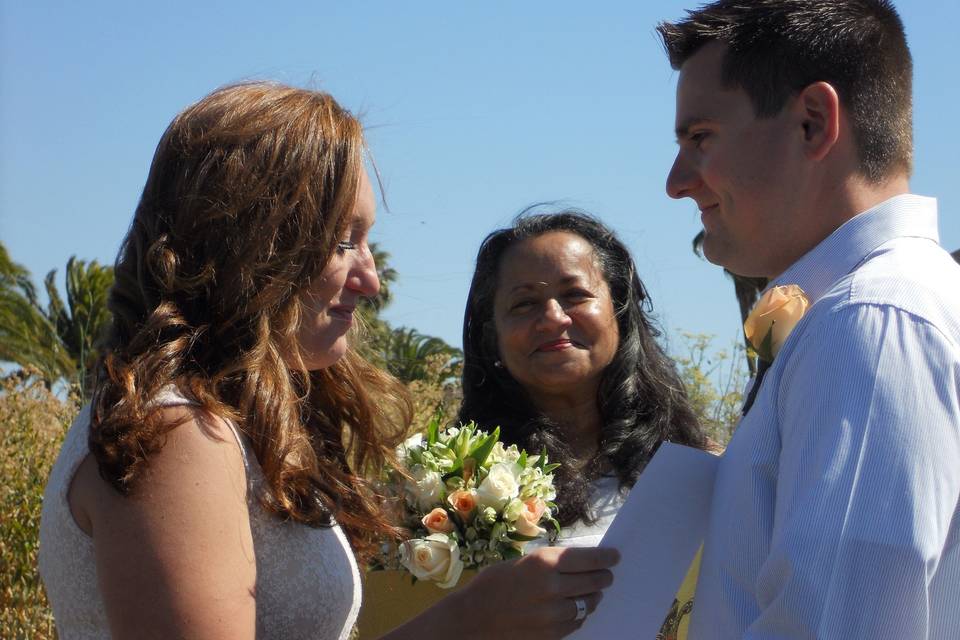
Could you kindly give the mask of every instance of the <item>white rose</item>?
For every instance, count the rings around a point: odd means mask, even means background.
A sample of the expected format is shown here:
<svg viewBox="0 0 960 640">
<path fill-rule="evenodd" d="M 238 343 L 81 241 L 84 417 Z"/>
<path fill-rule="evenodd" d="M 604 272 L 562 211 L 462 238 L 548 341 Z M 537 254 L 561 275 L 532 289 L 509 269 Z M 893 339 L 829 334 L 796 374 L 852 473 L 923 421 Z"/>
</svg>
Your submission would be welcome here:
<svg viewBox="0 0 960 640">
<path fill-rule="evenodd" d="M 400 561 L 417 579 L 434 581 L 441 588 L 450 588 L 457 584 L 463 569 L 463 562 L 460 557 L 459 547 L 455 540 L 444 534 L 432 534 L 424 538 L 405 541 L 400 547 Z"/>
<path fill-rule="evenodd" d="M 515 445 L 511 445 L 508 449 L 504 447 L 503 443 L 498 441 L 494 445 L 492 450 L 487 459 L 494 463 L 505 462 L 518 462 L 520 455 L 519 451 Z"/>
<path fill-rule="evenodd" d="M 439 472 L 430 470 L 418 465 L 412 470 L 411 474 L 414 480 L 414 484 L 408 484 L 409 489 L 413 495 L 420 509 L 426 511 L 441 502 L 441 498 L 445 487 Z"/>
<path fill-rule="evenodd" d="M 488 474 L 477 490 L 477 500 L 483 507 L 491 507 L 497 510 L 501 509 L 512 499 L 519 495 L 519 485 L 517 476 L 519 470 L 516 464 L 505 462 L 501 462 L 492 466 Z"/>
<path fill-rule="evenodd" d="M 415 433 L 403 442 L 398 449 L 398 454 L 401 459 L 406 457 L 410 450 L 421 447 L 423 444 L 423 434 L 419 433 Z"/>
</svg>

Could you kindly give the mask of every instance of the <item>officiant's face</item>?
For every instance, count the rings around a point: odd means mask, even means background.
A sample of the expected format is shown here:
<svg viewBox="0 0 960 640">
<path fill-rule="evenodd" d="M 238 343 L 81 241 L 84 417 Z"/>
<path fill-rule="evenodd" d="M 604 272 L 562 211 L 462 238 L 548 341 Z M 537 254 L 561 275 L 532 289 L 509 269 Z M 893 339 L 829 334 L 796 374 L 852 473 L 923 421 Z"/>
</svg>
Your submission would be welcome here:
<svg viewBox="0 0 960 640">
<path fill-rule="evenodd" d="M 785 108 L 777 116 L 757 118 L 749 95 L 741 88 L 730 89 L 723 86 L 721 73 L 725 45 L 714 42 L 706 45 L 683 64 L 678 80 L 675 125 L 679 150 L 667 181 L 667 193 L 674 198 L 692 198 L 698 207 L 705 234 L 703 248 L 707 259 L 740 275 L 770 277 L 779 274 L 790 262 L 783 263 L 786 256 L 793 256 L 788 243 L 797 235 L 796 223 L 803 221 L 794 209 L 802 199 L 798 149 L 792 137 L 802 136 L 802 128 L 794 127 L 793 110 Z"/>
<path fill-rule="evenodd" d="M 619 332 L 608 285 L 597 262 L 595 251 L 589 242 L 577 234 L 564 231 L 553 231 L 518 243 L 507 250 L 501 259 L 494 302 L 494 319 L 501 362 L 508 371 L 531 395 L 536 403 L 539 397 L 583 395 L 593 398 L 603 372 L 613 359 L 619 344 Z"/>
</svg>

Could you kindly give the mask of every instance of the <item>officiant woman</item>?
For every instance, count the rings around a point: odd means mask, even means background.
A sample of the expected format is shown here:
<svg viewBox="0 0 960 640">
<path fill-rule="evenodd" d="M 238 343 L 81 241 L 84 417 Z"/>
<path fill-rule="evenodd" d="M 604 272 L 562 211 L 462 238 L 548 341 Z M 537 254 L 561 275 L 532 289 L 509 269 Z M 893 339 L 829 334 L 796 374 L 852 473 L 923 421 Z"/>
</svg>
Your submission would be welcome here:
<svg viewBox="0 0 960 640">
<path fill-rule="evenodd" d="M 354 349 L 354 314 L 361 297 L 377 294 L 379 283 L 368 240 L 377 207 L 365 166 L 361 125 L 327 94 L 266 83 L 249 83 L 218 90 L 178 114 L 159 142 L 141 199 L 119 257 L 109 304 L 114 322 L 97 371 L 93 400 L 71 427 L 46 489 L 41 527 L 40 568 L 61 638 L 347 639 L 360 606 L 360 567 L 381 536 L 396 535 L 363 476 L 387 462 L 409 427 L 410 403 L 399 383 L 364 361 Z M 610 580 L 615 551 L 547 549 L 489 569 L 460 591 L 388 636 L 392 638 L 557 638 L 575 629 L 580 599 L 592 611 Z"/>
<path fill-rule="evenodd" d="M 628 250 L 612 231 L 592 217 L 574 210 L 550 214 L 521 214 L 511 227 L 494 231 L 481 243 L 464 316 L 463 400 L 458 419 L 462 422 L 473 420 L 486 429 L 500 425 L 502 440 L 534 453 L 545 448 L 551 462 L 562 464 L 555 473 L 559 522 L 564 526 L 559 545 L 595 546 L 647 463 L 664 440 L 703 449 L 708 444 L 688 401 L 674 365 L 657 342 L 658 330 L 650 317 L 650 302 Z M 678 598 L 677 613 L 687 606 L 691 587 Z"/>
</svg>

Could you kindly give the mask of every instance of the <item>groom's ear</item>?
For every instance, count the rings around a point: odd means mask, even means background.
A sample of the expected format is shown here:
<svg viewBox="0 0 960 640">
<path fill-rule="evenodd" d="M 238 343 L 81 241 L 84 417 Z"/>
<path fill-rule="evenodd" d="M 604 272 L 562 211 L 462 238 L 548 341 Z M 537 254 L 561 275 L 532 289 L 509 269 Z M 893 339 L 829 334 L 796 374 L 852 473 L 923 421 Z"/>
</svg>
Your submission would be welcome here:
<svg viewBox="0 0 960 640">
<path fill-rule="evenodd" d="M 816 82 L 809 85 L 802 90 L 794 103 L 797 110 L 797 116 L 802 126 L 804 154 L 811 160 L 819 161 L 826 157 L 835 146 L 840 138 L 841 112 L 841 103 L 837 92 L 833 86 L 826 82 Z"/>
</svg>

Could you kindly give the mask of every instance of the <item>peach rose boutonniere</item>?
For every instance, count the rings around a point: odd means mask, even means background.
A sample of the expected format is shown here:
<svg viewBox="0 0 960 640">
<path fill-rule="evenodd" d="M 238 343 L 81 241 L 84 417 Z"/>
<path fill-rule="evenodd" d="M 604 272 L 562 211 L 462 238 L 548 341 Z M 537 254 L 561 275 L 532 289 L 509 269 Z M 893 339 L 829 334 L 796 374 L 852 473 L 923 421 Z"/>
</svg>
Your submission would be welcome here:
<svg viewBox="0 0 960 640">
<path fill-rule="evenodd" d="M 810 302 L 801 288 L 796 285 L 776 286 L 765 293 L 756 304 L 748 316 L 744 324 L 745 335 L 760 359 L 771 362 L 779 351 L 788 336 L 810 306 Z"/>
<path fill-rule="evenodd" d="M 810 302 L 803 290 L 797 284 L 772 287 L 758 301 L 748 316 L 744 324 L 745 336 L 759 359 L 756 379 L 744 404 L 743 414 L 746 415 L 755 398 L 764 374 L 796 325 L 810 307 Z"/>
</svg>

